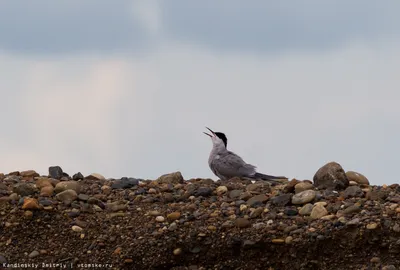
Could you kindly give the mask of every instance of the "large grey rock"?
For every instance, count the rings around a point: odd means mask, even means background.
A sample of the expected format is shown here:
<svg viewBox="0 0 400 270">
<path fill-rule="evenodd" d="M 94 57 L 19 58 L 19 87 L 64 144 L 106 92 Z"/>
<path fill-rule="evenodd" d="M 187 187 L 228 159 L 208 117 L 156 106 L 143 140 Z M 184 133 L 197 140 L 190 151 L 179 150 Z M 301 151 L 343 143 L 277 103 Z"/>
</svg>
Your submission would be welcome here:
<svg viewBox="0 0 400 270">
<path fill-rule="evenodd" d="M 63 176 L 63 171 L 61 167 L 59 166 L 53 166 L 49 167 L 49 176 L 52 178 L 57 179 L 61 179 Z"/>
<path fill-rule="evenodd" d="M 319 169 L 314 176 L 313 181 L 315 186 L 320 189 L 326 189 L 343 190 L 349 186 L 349 182 L 347 177 L 341 165 L 335 162 L 330 162 Z"/>
<path fill-rule="evenodd" d="M 303 191 L 294 195 L 292 198 L 292 203 L 295 204 L 305 204 L 310 202 L 314 200 L 316 196 L 316 192 L 313 190 L 307 190 Z"/>
<path fill-rule="evenodd" d="M 156 181 L 160 183 L 167 184 L 175 184 L 184 183 L 184 179 L 181 173 L 182 172 L 173 172 L 175 173 L 166 174 L 159 177 Z"/>
<path fill-rule="evenodd" d="M 19 195 L 24 197 L 25 196 L 29 196 L 35 194 L 38 190 L 33 184 L 29 183 L 19 183 L 13 186 L 13 192 Z"/>
</svg>

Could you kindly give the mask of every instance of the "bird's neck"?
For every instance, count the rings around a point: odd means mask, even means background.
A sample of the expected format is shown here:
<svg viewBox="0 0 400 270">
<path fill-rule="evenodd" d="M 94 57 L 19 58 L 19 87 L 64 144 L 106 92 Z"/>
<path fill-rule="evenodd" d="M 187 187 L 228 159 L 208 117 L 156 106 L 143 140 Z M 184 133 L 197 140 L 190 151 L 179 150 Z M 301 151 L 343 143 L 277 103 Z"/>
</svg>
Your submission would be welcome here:
<svg viewBox="0 0 400 270">
<path fill-rule="evenodd" d="M 212 148 L 211 154 L 219 154 L 224 153 L 228 151 L 226 147 L 224 146 L 226 145 L 219 144 L 217 145 L 213 145 L 213 150 Z"/>
</svg>

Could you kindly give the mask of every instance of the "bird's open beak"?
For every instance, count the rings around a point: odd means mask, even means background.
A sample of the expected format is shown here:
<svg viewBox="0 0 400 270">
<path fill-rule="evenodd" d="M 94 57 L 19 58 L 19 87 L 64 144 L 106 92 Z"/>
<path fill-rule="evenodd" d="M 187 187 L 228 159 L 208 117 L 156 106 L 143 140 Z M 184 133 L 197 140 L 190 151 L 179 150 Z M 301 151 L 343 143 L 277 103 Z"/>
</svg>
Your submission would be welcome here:
<svg viewBox="0 0 400 270">
<path fill-rule="evenodd" d="M 212 134 L 212 135 L 208 133 L 204 132 L 202 132 L 212 138 L 214 135 L 215 137 L 215 134 L 212 130 L 207 127 L 206 127 Z"/>
</svg>

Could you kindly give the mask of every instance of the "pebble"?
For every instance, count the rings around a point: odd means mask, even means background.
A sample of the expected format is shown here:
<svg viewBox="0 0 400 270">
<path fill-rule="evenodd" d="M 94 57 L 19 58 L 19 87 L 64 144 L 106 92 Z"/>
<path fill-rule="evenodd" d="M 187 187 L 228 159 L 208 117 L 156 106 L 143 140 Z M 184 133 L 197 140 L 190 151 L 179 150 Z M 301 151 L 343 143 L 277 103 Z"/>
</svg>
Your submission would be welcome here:
<svg viewBox="0 0 400 270">
<path fill-rule="evenodd" d="M 281 244 L 281 243 L 285 243 L 285 239 L 272 239 L 272 243 Z"/>
<path fill-rule="evenodd" d="M 228 192 L 228 188 L 225 186 L 220 186 L 216 189 L 216 193 L 219 195 L 220 195 L 224 194 Z"/>
<path fill-rule="evenodd" d="M 38 201 L 34 198 L 25 198 L 22 206 L 22 209 L 27 210 L 35 210 L 40 209 L 40 207 Z"/>
<path fill-rule="evenodd" d="M 303 216 L 308 216 L 310 215 L 312 210 L 314 206 L 311 204 L 309 203 L 305 205 L 299 210 L 299 214 Z"/>
<path fill-rule="evenodd" d="M 165 221 L 165 218 L 162 216 L 157 216 L 156 219 L 157 222 L 161 222 L 160 223 Z"/>
<path fill-rule="evenodd" d="M 296 194 L 307 190 L 310 190 L 314 188 L 314 185 L 310 183 L 306 182 L 301 182 L 295 185 L 295 192 Z"/>
<path fill-rule="evenodd" d="M 84 230 L 80 227 L 76 225 L 74 225 L 73 227 L 72 225 L 72 230 L 75 232 L 79 232 L 79 233 L 83 231 Z"/>
<path fill-rule="evenodd" d="M 265 210 L 261 207 L 260 207 L 258 208 L 257 208 L 251 211 L 249 217 L 252 218 L 258 218 L 264 211 Z"/>
<path fill-rule="evenodd" d="M 285 240 L 286 245 L 287 244 L 291 244 L 293 240 L 293 237 L 291 236 L 287 236 Z"/>
<path fill-rule="evenodd" d="M 182 249 L 181 248 L 177 248 L 173 250 L 173 254 L 176 256 L 178 256 L 182 254 Z"/>
<path fill-rule="evenodd" d="M 276 206 L 281 207 L 282 207 L 288 204 L 292 198 L 292 194 L 284 194 L 282 195 L 281 195 L 274 197 L 271 198 L 271 203 Z"/>
<path fill-rule="evenodd" d="M 269 197 L 263 194 L 258 195 L 254 196 L 249 199 L 248 199 L 246 203 L 251 207 L 252 207 L 257 204 L 264 203 L 269 199 Z"/>
<path fill-rule="evenodd" d="M 355 218 L 353 219 L 348 222 L 347 221 L 347 225 L 352 226 L 356 226 L 360 223 L 360 219 L 359 218 Z"/>
<path fill-rule="evenodd" d="M 244 218 L 237 218 L 235 221 L 235 225 L 240 228 L 246 228 L 251 226 L 251 225 L 250 221 Z"/>
<path fill-rule="evenodd" d="M 39 256 L 40 255 L 39 251 L 35 250 L 31 252 L 28 256 L 30 258 L 34 258 Z"/>
<path fill-rule="evenodd" d="M 177 220 L 180 218 L 181 214 L 180 212 L 174 212 L 167 215 L 167 220 L 170 222 Z"/>
<path fill-rule="evenodd" d="M 28 219 L 31 219 L 33 216 L 33 212 L 28 210 L 24 212 L 24 217 Z"/>
<path fill-rule="evenodd" d="M 366 228 L 369 230 L 373 230 L 377 228 L 378 226 L 378 224 L 376 223 L 370 223 L 368 224 L 367 224 Z"/>
<path fill-rule="evenodd" d="M 53 196 L 54 190 L 53 186 L 45 186 L 43 187 L 42 187 L 40 192 L 40 196 L 45 197 L 49 197 Z"/>
<path fill-rule="evenodd" d="M 295 194 L 292 198 L 292 203 L 295 204 L 305 204 L 310 202 L 314 200 L 316 196 L 316 192 L 313 190 L 308 190 Z"/>
<path fill-rule="evenodd" d="M 73 190 L 77 193 L 80 193 L 80 183 L 76 181 L 62 181 L 55 185 L 54 191 L 55 193 L 59 193 L 68 190 Z"/>
<path fill-rule="evenodd" d="M 313 219 L 318 219 L 323 217 L 329 214 L 328 213 L 328 212 L 324 206 L 320 205 L 315 205 L 312 210 L 310 216 Z"/>
<path fill-rule="evenodd" d="M 380 261 L 381 261 L 379 257 L 375 257 L 371 258 L 370 262 L 373 263 L 378 264 L 376 263 L 380 263 Z"/>
<path fill-rule="evenodd" d="M 61 192 L 56 195 L 56 198 L 66 204 L 68 204 L 77 199 L 78 197 L 78 196 L 75 190 L 69 189 Z"/>
<path fill-rule="evenodd" d="M 63 175 L 63 171 L 61 167 L 59 166 L 53 166 L 49 167 L 49 176 L 52 178 L 57 179 L 61 179 Z"/>
<path fill-rule="evenodd" d="M 38 191 L 36 187 L 33 184 L 29 183 L 19 183 L 13 186 L 13 192 L 16 193 L 21 196 L 28 196 L 33 195 Z"/>
</svg>

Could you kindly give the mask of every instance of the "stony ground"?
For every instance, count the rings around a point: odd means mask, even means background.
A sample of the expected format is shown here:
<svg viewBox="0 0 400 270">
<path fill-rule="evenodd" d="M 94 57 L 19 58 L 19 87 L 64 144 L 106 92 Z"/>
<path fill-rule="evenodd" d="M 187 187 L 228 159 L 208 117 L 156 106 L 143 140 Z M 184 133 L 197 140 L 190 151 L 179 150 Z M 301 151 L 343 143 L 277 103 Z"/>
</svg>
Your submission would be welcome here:
<svg viewBox="0 0 400 270">
<path fill-rule="evenodd" d="M 184 180 L 180 172 L 164 175 L 153 181 L 130 178 L 106 179 L 97 173 L 85 177 L 79 173 L 71 177 L 59 167 L 50 167 L 48 176 L 40 176 L 34 171 L 15 172 L 0 175 L 0 268 L 20 269 L 29 267 L 39 269 L 62 268 L 77 269 L 285 269 L 400 269 L 400 184 L 372 186 L 363 175 L 353 172 L 345 172 L 338 163 L 329 163 L 317 171 L 312 181 L 284 180 L 274 184 L 237 178 L 222 182 L 208 179 L 196 179 Z"/>
</svg>

